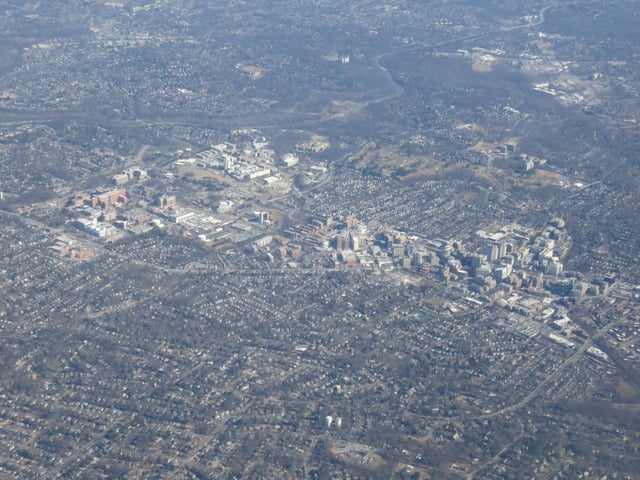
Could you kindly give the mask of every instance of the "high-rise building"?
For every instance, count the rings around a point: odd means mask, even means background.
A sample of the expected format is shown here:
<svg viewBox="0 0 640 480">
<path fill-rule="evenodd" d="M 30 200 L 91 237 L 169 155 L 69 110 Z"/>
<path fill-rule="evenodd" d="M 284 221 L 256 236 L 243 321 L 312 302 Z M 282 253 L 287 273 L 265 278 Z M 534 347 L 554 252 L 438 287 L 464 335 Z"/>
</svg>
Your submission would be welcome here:
<svg viewBox="0 0 640 480">
<path fill-rule="evenodd" d="M 360 235 L 354 232 L 350 232 L 349 235 L 349 246 L 352 250 L 357 251 L 361 249 L 362 244 Z"/>
<path fill-rule="evenodd" d="M 469 256 L 468 260 L 470 263 L 472 268 L 477 269 L 482 263 L 486 261 L 486 257 L 483 255 L 478 254 L 474 254 Z"/>
<path fill-rule="evenodd" d="M 254 212 L 254 214 L 259 222 L 259 223 L 263 224 L 269 221 L 269 213 L 264 211 L 257 211 L 259 212 Z"/>
<path fill-rule="evenodd" d="M 558 262 L 552 262 L 554 263 L 550 263 L 547 269 L 547 273 L 550 275 L 557 276 L 561 274 L 563 270 L 563 264 Z"/>
<path fill-rule="evenodd" d="M 490 244 L 485 247 L 484 252 L 483 252 L 489 262 L 496 262 L 499 257 L 499 248 L 497 244 Z"/>
<path fill-rule="evenodd" d="M 415 244 L 408 244 L 406 245 L 405 246 L 405 255 L 409 257 L 413 257 L 415 250 Z"/>
<path fill-rule="evenodd" d="M 158 202 L 159 206 L 164 209 L 176 209 L 177 207 L 177 203 L 175 195 L 161 195 L 163 196 L 159 197 Z"/>
<path fill-rule="evenodd" d="M 233 160 L 234 160 L 233 156 L 229 155 L 224 155 L 224 159 L 225 171 L 226 171 L 230 170 L 233 166 Z"/>
<path fill-rule="evenodd" d="M 507 243 L 505 242 L 500 242 L 498 245 L 499 252 L 498 253 L 498 258 L 500 259 L 504 257 L 508 253 L 507 250 Z"/>
<path fill-rule="evenodd" d="M 337 251 L 341 251 L 345 250 L 349 248 L 349 237 L 344 234 L 340 234 L 342 235 L 338 235 L 335 239 L 336 249 Z"/>
</svg>

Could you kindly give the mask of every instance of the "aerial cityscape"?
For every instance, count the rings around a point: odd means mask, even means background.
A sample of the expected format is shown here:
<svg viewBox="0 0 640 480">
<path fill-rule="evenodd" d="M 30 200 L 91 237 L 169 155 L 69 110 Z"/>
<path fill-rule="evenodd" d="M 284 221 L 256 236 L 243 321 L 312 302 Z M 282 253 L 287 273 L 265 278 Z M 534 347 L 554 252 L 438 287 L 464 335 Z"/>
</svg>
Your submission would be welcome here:
<svg viewBox="0 0 640 480">
<path fill-rule="evenodd" d="M 640 479 L 640 57 L 640 4 L 626 0 L 534 1 L 296 0 L 64 0 L 49 2 L 0 1 L 0 478 L 139 479 Z"/>
</svg>

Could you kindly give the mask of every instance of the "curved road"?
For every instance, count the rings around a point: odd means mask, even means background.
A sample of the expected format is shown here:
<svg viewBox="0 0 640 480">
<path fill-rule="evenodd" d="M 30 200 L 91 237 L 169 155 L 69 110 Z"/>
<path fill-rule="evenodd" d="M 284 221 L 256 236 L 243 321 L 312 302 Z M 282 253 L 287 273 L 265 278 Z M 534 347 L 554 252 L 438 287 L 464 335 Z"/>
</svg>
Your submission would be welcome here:
<svg viewBox="0 0 640 480">
<path fill-rule="evenodd" d="M 332 120 L 343 120 L 362 111 L 369 106 L 385 102 L 400 96 L 404 94 L 405 90 L 396 80 L 391 72 L 383 63 L 383 59 L 395 55 L 429 49 L 446 45 L 474 40 L 514 30 L 534 28 L 544 23 L 546 11 L 561 5 L 565 6 L 570 4 L 551 3 L 539 10 L 537 22 L 513 26 L 490 29 L 480 33 L 423 45 L 396 49 L 377 55 L 371 60 L 370 65 L 380 71 L 390 89 L 389 93 L 383 94 L 348 108 L 341 112 L 335 113 L 329 113 L 317 112 L 315 117 L 311 114 L 299 114 L 306 118 L 291 119 L 281 122 L 250 125 L 250 121 L 242 121 L 253 116 L 237 118 L 234 122 L 247 128 L 299 128 Z M 199 128 L 215 128 L 221 118 L 210 117 L 199 120 L 171 120 L 149 121 L 141 118 L 128 120 L 124 119 L 110 118 L 105 115 L 93 114 L 89 120 L 87 115 L 81 112 L 43 112 L 5 111 L 1 113 L 4 121 L 0 122 L 0 126 L 16 125 L 31 122 L 43 122 L 74 119 L 87 121 L 91 120 L 95 124 L 115 127 L 166 126 L 179 126 Z M 230 119 L 225 119 L 227 126 Z"/>
</svg>

